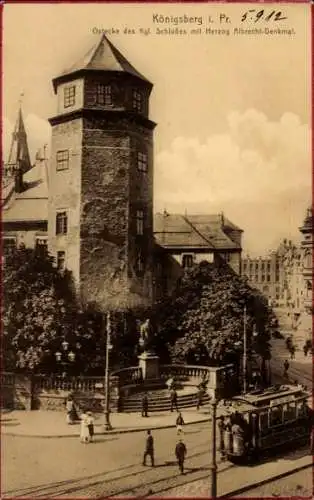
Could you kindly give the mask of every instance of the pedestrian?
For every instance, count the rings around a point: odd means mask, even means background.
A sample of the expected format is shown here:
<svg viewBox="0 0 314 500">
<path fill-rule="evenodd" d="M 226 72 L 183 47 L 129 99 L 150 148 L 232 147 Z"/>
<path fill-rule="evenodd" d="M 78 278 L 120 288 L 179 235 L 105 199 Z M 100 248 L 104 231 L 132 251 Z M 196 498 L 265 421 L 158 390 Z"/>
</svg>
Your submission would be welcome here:
<svg viewBox="0 0 314 500">
<path fill-rule="evenodd" d="M 170 393 L 171 411 L 172 413 L 174 407 L 178 413 L 179 409 L 178 411 L 177 398 L 177 393 L 175 389 L 172 389 Z"/>
<path fill-rule="evenodd" d="M 91 442 L 93 441 L 94 431 L 94 419 L 93 415 L 91 411 L 88 411 L 86 415 L 87 415 L 87 425 L 89 433 L 89 438 Z"/>
<path fill-rule="evenodd" d="M 306 343 L 303 347 L 304 356 L 306 357 L 308 353 L 308 347 Z"/>
<path fill-rule="evenodd" d="M 68 425 L 73 424 L 74 421 L 73 418 L 74 403 L 73 398 L 71 395 L 69 395 L 66 401 L 66 421 Z"/>
<path fill-rule="evenodd" d="M 80 435 L 80 439 L 81 443 L 85 443 L 85 444 L 89 443 L 90 439 L 90 437 L 88 425 L 88 415 L 84 412 L 83 412 L 80 417 L 81 421 Z"/>
<path fill-rule="evenodd" d="M 217 426 L 218 424 L 219 434 L 219 448 L 221 456 L 223 459 L 225 457 L 225 453 L 224 438 L 225 426 L 224 417 L 223 415 L 218 419 Z"/>
<path fill-rule="evenodd" d="M 203 386 L 200 386 L 198 391 L 197 398 L 197 404 L 196 409 L 199 410 L 199 409 L 202 404 L 203 399 L 204 395 L 204 391 L 205 393 Z"/>
<path fill-rule="evenodd" d="M 288 360 L 286 359 L 284 362 L 284 376 L 287 377 L 287 373 L 290 365 L 289 364 Z"/>
<path fill-rule="evenodd" d="M 147 393 L 144 393 L 142 400 L 142 411 L 141 416 L 144 417 L 148 417 L 148 397 Z"/>
<path fill-rule="evenodd" d="M 180 439 L 176 446 L 175 450 L 175 454 L 178 464 L 180 473 L 183 474 L 184 474 L 184 463 L 187 451 L 187 449 L 182 439 Z"/>
<path fill-rule="evenodd" d="M 291 360 L 295 359 L 295 353 L 296 349 L 295 346 L 292 345 L 290 349 L 290 356 Z"/>
<path fill-rule="evenodd" d="M 150 430 L 147 430 L 147 436 L 146 440 L 145 449 L 143 457 L 143 466 L 146 466 L 146 460 L 147 456 L 149 456 L 151 460 L 151 466 L 154 467 L 154 439 L 152 435 Z"/>
<path fill-rule="evenodd" d="M 180 411 L 179 414 L 176 420 L 177 434 L 179 434 L 183 433 L 183 426 L 185 423 L 181 413 Z"/>
</svg>

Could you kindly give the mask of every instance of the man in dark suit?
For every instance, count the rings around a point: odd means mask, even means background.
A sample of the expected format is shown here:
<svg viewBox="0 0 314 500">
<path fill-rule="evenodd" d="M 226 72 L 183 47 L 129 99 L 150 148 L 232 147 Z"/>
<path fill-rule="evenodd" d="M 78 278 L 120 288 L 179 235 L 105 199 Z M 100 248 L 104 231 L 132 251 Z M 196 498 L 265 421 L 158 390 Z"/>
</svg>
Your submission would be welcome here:
<svg viewBox="0 0 314 500">
<path fill-rule="evenodd" d="M 142 400 L 142 417 L 148 417 L 148 397 L 147 393 L 144 393 Z"/>
<path fill-rule="evenodd" d="M 184 474 L 184 463 L 187 451 L 186 447 L 183 441 L 180 439 L 176 446 L 175 451 L 175 455 L 177 459 L 180 472 L 182 473 L 180 474 Z"/>
<path fill-rule="evenodd" d="M 171 411 L 172 412 L 174 408 L 175 408 L 177 412 L 179 411 L 177 403 L 177 393 L 175 389 L 172 389 L 170 393 Z"/>
<path fill-rule="evenodd" d="M 148 429 L 147 434 L 145 449 L 143 459 L 143 466 L 146 466 L 146 457 L 149 456 L 150 456 L 151 462 L 152 467 L 154 467 L 154 439 L 152 435 L 150 429 L 149 431 Z"/>
</svg>

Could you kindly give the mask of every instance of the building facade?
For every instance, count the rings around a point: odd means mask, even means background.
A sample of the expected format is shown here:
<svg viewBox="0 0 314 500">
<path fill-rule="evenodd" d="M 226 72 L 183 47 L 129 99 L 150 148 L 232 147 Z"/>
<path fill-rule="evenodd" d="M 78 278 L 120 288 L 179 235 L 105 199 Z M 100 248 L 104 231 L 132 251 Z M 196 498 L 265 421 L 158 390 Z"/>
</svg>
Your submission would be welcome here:
<svg viewBox="0 0 314 500">
<path fill-rule="evenodd" d="M 203 261 L 214 263 L 222 258 L 237 274 L 241 274 L 242 230 L 221 214 L 184 215 L 178 214 L 170 214 L 165 211 L 163 214 L 159 213 L 155 214 L 154 219 L 155 253 L 155 297 L 158 299 L 165 295 L 170 294 L 185 271 Z"/>
<path fill-rule="evenodd" d="M 242 261 L 242 274 L 247 277 L 251 285 L 259 289 L 264 295 L 268 297 L 269 301 L 275 304 L 283 303 L 286 299 L 285 282 L 285 275 L 282 263 L 281 255 L 277 252 L 272 252 L 269 256 L 262 258 L 263 257 L 255 258 L 251 258 L 247 255 Z"/>
</svg>

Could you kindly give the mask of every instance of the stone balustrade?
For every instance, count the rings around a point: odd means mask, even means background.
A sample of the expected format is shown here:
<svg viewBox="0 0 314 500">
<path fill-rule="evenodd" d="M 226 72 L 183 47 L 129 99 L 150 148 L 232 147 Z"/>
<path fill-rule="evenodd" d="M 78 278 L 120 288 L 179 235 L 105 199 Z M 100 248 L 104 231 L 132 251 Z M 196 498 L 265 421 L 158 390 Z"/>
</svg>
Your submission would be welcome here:
<svg viewBox="0 0 314 500">
<path fill-rule="evenodd" d="M 115 371 L 111 373 L 111 375 L 119 378 L 119 386 L 122 387 L 125 385 L 138 384 L 142 383 L 143 381 L 143 377 L 141 368 L 138 366 L 134 366 L 136 367 L 131 367 L 118 370 Z"/>
</svg>

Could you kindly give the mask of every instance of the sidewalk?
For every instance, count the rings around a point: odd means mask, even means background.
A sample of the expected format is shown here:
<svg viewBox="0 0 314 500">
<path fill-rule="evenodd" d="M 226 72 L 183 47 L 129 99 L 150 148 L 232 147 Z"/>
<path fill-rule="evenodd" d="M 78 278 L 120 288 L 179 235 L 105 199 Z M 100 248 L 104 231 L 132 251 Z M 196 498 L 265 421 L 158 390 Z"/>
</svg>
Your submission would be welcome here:
<svg viewBox="0 0 314 500">
<path fill-rule="evenodd" d="M 1 435 L 49 438 L 74 437 L 78 437 L 80 433 L 80 423 L 69 425 L 66 422 L 66 417 L 65 412 L 36 410 L 32 411 L 1 411 Z M 141 417 L 140 413 L 110 413 L 110 421 L 113 429 L 105 434 L 116 434 L 130 432 L 144 431 L 148 429 L 158 429 L 175 427 L 177 413 L 168 411 L 166 412 L 152 412 L 148 418 Z M 186 424 L 194 424 L 209 421 L 210 417 L 209 406 L 205 405 L 198 411 L 194 408 L 181 409 Z M 105 419 L 104 414 L 95 414 L 95 435 L 104 434 L 104 427 Z"/>
</svg>

